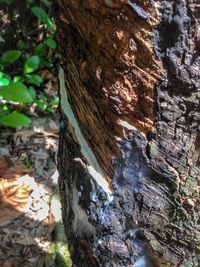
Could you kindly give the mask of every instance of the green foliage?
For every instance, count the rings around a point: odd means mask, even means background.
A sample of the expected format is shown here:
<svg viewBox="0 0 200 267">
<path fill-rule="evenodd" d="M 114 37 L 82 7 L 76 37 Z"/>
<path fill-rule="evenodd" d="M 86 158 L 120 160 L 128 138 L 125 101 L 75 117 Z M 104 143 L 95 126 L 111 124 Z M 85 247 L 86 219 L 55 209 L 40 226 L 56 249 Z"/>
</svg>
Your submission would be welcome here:
<svg viewBox="0 0 200 267">
<path fill-rule="evenodd" d="M 5 78 L 2 78 L 1 76 L 0 81 L 0 87 L 3 86 L 5 86 L 9 84 L 9 80 Z"/>
<path fill-rule="evenodd" d="M 55 49 L 56 47 L 56 41 L 54 39 L 50 38 L 48 38 L 46 42 L 47 42 L 47 44 L 50 48 Z"/>
<path fill-rule="evenodd" d="M 35 47 L 35 54 L 39 55 L 37 56 L 42 56 L 46 55 L 48 51 L 48 47 L 47 44 L 43 43 L 41 43 Z"/>
<path fill-rule="evenodd" d="M 52 242 L 50 245 L 49 249 L 49 253 L 52 254 L 56 254 L 56 266 L 61 267 L 70 267 L 72 266 L 72 262 L 70 256 L 67 244 L 63 242 L 55 243 L 57 242 Z"/>
<path fill-rule="evenodd" d="M 15 82 L 8 85 L 4 86 L 3 85 L 0 89 L 0 95 L 7 100 L 15 102 L 25 103 L 29 103 L 33 101 L 33 100 L 26 86 L 22 83 L 19 82 Z"/>
<path fill-rule="evenodd" d="M 44 94 L 39 94 L 35 99 L 34 101 L 37 105 L 39 109 L 43 111 L 47 111 L 51 113 L 54 113 L 55 111 L 55 107 L 57 107 L 59 100 L 59 99 L 60 98 L 56 97 L 52 100 L 49 102 L 47 98 Z"/>
<path fill-rule="evenodd" d="M 2 117 L 0 120 L 1 123 L 7 126 L 13 127 L 28 126 L 31 122 L 31 120 L 26 116 L 22 114 L 17 112 L 12 112 L 14 113 L 11 113 Z"/>
<path fill-rule="evenodd" d="M 23 162 L 24 166 L 26 166 L 26 168 L 30 169 L 31 167 L 32 169 L 33 165 L 30 157 L 26 157 Z"/>
<path fill-rule="evenodd" d="M 39 7 L 32 7 L 31 9 L 34 15 L 40 20 L 41 20 L 41 22 L 45 24 L 50 32 L 50 33 L 54 33 L 55 32 L 55 28 L 54 24 L 52 20 L 48 15 L 43 8 Z"/>
<path fill-rule="evenodd" d="M 43 79 L 40 75 L 34 74 L 29 74 L 31 75 L 28 74 L 24 77 L 26 77 L 27 81 L 31 84 L 35 85 L 39 87 L 41 84 L 43 80 Z"/>
<path fill-rule="evenodd" d="M 16 43 L 16 49 L 4 51 L 0 57 L 0 124 L 11 127 L 28 126 L 32 120 L 25 115 L 18 112 L 26 113 L 30 106 L 36 106 L 40 112 L 47 112 L 54 113 L 56 108 L 57 108 L 59 99 L 57 97 L 50 101 L 47 96 L 41 92 L 41 90 L 43 83 L 43 78 L 40 71 L 45 67 L 52 67 L 52 58 L 48 58 L 56 47 L 56 42 L 54 38 L 55 32 L 55 25 L 52 19 L 45 10 L 48 11 L 51 5 L 51 1 L 45 0 L 40 0 L 41 6 L 30 7 L 37 1 L 33 0 L 26 0 L 27 7 L 30 8 L 30 13 L 34 14 L 36 20 L 38 19 L 44 30 L 44 37 L 39 41 L 35 40 L 34 47 L 30 46 L 26 40 L 18 40 Z M 10 5 L 13 0 L 0 0 L 0 4 Z"/>
<path fill-rule="evenodd" d="M 8 64 L 8 63 L 10 64 L 17 60 L 21 55 L 21 51 L 17 50 L 10 50 L 5 52 L 4 52 L 1 58 L 1 62 L 4 64 L 4 63 Z"/>
<path fill-rule="evenodd" d="M 27 73 L 31 73 L 37 70 L 39 66 L 40 60 L 39 56 L 35 55 L 33 56 L 30 57 L 30 59 L 29 57 L 25 63 L 24 67 L 24 71 L 25 75 Z"/>
</svg>

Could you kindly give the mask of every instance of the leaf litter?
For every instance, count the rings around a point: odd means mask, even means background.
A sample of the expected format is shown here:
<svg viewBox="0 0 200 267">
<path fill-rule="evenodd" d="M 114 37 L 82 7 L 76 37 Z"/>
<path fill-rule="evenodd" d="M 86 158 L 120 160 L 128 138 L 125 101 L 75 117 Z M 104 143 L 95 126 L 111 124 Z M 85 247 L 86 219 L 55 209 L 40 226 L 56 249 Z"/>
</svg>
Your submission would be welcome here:
<svg viewBox="0 0 200 267">
<path fill-rule="evenodd" d="M 59 209 L 60 204 L 56 196 L 52 197 L 57 187 L 58 171 L 57 173 L 56 163 L 58 144 L 58 134 L 59 130 L 58 121 L 58 116 L 56 113 L 53 118 L 49 116 L 43 118 L 35 117 L 31 126 L 14 131 L 13 129 L 5 128 L 0 137 L 0 196 L 1 200 L 0 209 L 0 266 L 5 267 L 31 267 L 35 266 L 40 267 L 52 267 L 56 266 L 56 257 L 55 253 L 49 252 L 49 248 L 52 247 L 52 232 L 57 232 L 56 227 L 57 223 L 61 224 L 61 217 Z M 63 229 L 58 232 L 59 239 L 65 240 Z M 58 215 L 55 213 L 58 209 Z"/>
</svg>

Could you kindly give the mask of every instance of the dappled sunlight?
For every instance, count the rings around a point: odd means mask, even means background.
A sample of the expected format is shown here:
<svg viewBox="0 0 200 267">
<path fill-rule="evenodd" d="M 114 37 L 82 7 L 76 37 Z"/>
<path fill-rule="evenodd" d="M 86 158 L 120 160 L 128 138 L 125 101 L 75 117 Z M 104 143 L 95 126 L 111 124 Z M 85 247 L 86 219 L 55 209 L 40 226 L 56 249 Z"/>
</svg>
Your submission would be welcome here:
<svg viewBox="0 0 200 267">
<path fill-rule="evenodd" d="M 5 137 L 0 138 L 1 148 L 0 154 L 2 155 L 7 151 L 9 155 L 0 158 L 0 175 L 4 184 L 0 189 L 0 193 L 5 189 L 4 195 L 9 196 L 9 198 L 4 197 L 5 202 L 1 203 L 0 216 L 0 224 L 3 225 L 0 229 L 0 237 L 2 241 L 0 247 L 1 254 L 0 265 L 10 262 L 15 265 L 10 266 L 25 266 L 34 266 L 41 261 L 47 266 L 56 266 L 54 262 L 64 260 L 62 255 L 68 253 L 66 239 L 61 220 L 61 211 L 58 187 L 58 172 L 56 167 L 58 139 L 58 127 L 57 120 L 36 118 L 27 130 L 22 129 L 14 133 L 7 133 L 6 141 L 8 140 L 5 145 Z M 26 255 L 20 256 L 22 251 L 26 251 Z M 10 142 L 12 142 L 12 150 L 10 147 Z M 62 245 L 56 243 L 61 241 Z M 65 253 L 61 254 L 64 248 Z M 70 263 L 70 258 L 66 260 Z M 36 124 L 37 128 L 33 129 Z M 63 265 L 68 267 L 69 265 Z"/>
</svg>

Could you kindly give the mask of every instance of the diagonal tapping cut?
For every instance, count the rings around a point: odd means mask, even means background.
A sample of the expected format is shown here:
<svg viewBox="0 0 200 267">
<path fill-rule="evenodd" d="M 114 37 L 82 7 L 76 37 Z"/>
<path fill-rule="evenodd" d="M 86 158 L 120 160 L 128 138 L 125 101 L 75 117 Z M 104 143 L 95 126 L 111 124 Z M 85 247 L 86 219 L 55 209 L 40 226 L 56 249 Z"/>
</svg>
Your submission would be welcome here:
<svg viewBox="0 0 200 267">
<path fill-rule="evenodd" d="M 69 122 L 73 128 L 75 133 L 75 135 L 79 143 L 81 152 L 85 159 L 87 160 L 88 164 L 87 169 L 89 173 L 93 178 L 96 182 L 103 190 L 107 195 L 108 199 L 112 200 L 112 192 L 110 188 L 109 184 L 103 174 L 103 172 L 93 152 L 89 146 L 82 133 L 73 111 L 70 105 L 65 84 L 64 72 L 62 68 L 60 68 L 59 71 L 60 90 L 61 98 L 61 107 L 62 111 L 66 116 Z"/>
</svg>

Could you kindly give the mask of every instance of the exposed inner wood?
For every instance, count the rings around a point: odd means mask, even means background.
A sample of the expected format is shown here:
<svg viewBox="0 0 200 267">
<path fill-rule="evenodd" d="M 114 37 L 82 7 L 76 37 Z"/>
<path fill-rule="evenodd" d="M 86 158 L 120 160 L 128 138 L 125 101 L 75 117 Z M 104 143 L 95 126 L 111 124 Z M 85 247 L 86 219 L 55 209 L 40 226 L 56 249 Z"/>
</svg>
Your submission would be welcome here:
<svg viewBox="0 0 200 267">
<path fill-rule="evenodd" d="M 156 59 L 152 42 L 153 29 L 159 22 L 159 17 L 154 6 L 150 5 L 146 0 L 142 5 L 146 17 L 141 19 L 130 4 L 121 9 L 117 9 L 105 8 L 103 1 L 64 1 L 59 1 L 62 7 L 60 18 L 67 28 L 62 28 L 60 39 L 62 55 L 63 67 L 68 77 L 66 81 L 71 103 L 73 107 L 84 134 L 97 157 L 107 176 L 111 178 L 113 168 L 111 162 L 112 157 L 118 155 L 118 150 L 116 146 L 116 137 L 123 137 L 125 133 L 129 131 L 128 127 L 121 126 L 127 123 L 135 127 L 146 134 L 155 130 L 155 105 L 154 101 L 155 95 L 155 83 L 162 77 L 164 72 L 160 61 Z"/>
</svg>

